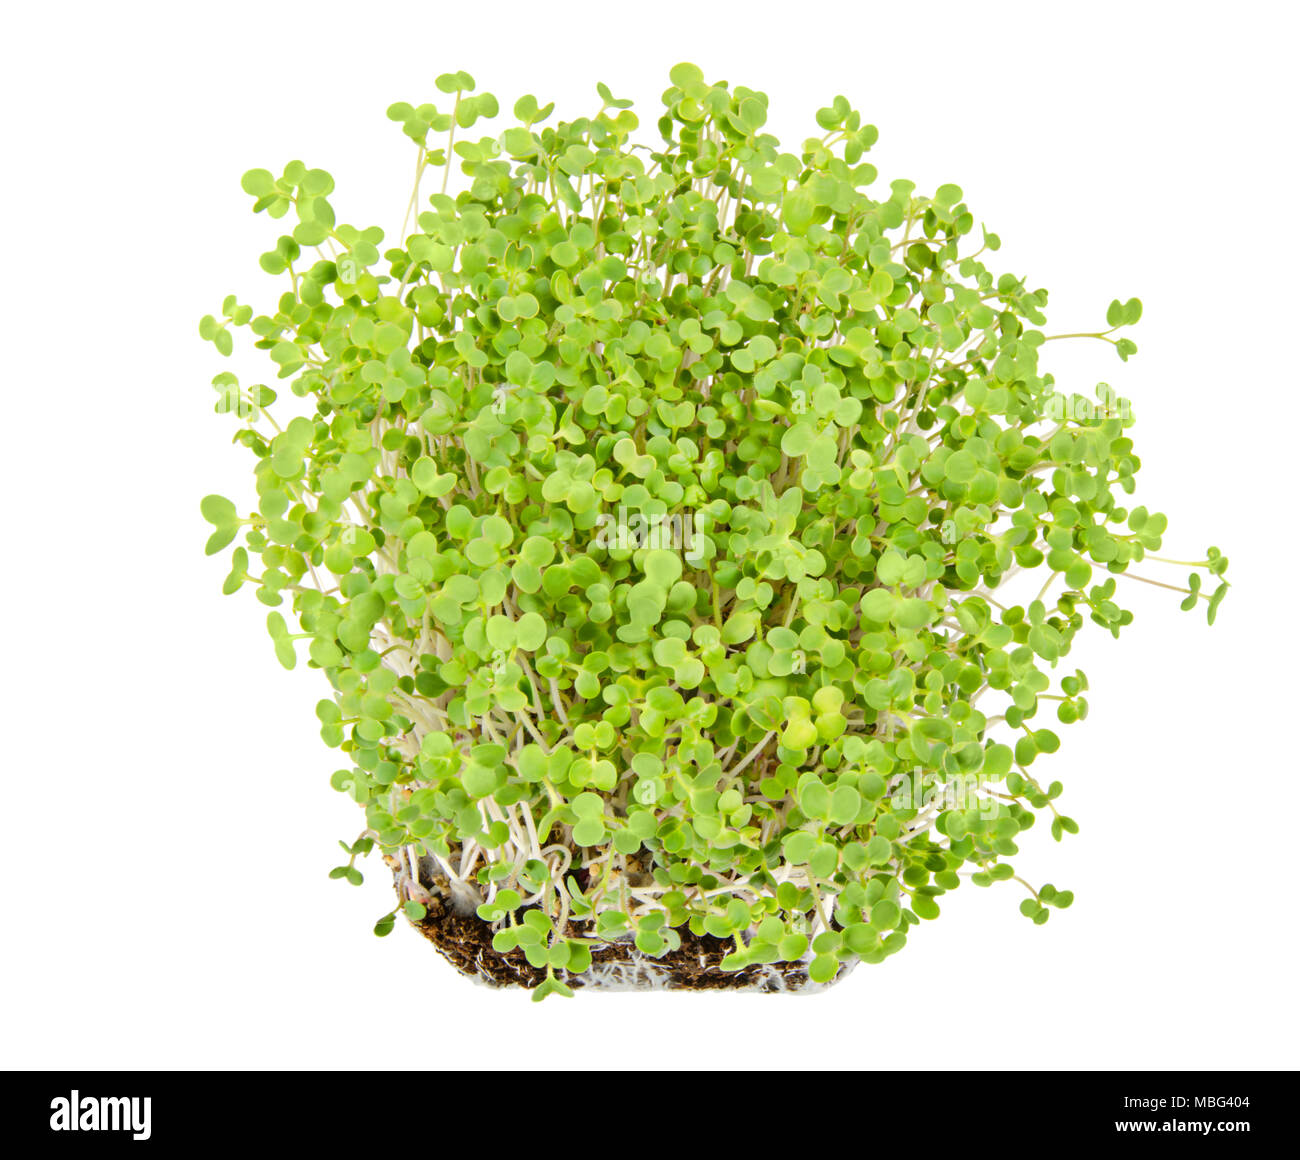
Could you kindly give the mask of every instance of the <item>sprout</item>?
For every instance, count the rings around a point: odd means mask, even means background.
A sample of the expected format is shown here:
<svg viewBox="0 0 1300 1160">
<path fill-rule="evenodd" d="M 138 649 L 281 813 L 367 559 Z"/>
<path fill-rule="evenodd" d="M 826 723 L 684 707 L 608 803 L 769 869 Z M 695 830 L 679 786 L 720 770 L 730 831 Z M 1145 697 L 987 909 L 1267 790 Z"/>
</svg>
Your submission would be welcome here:
<svg viewBox="0 0 1300 1160">
<path fill-rule="evenodd" d="M 402 237 L 335 222 L 330 174 L 298 163 L 243 175 L 256 211 L 295 223 L 260 260 L 288 285 L 269 314 L 228 299 L 199 329 L 226 356 L 246 328 L 292 394 L 278 420 L 279 390 L 217 375 L 218 411 L 239 418 L 238 441 L 254 454 L 257 507 L 246 514 L 218 495 L 203 500 L 211 554 L 236 543 L 225 592 L 254 584 L 280 661 L 321 668 L 334 693 L 317 707 L 323 739 L 346 758 L 331 783 L 365 809 L 365 829 L 333 876 L 358 883 L 356 860 L 377 846 L 396 877 L 400 904 L 375 927 L 386 934 L 402 913 L 465 971 L 550 994 L 609 979 L 691 987 L 819 985 L 894 953 L 960 883 L 1012 882 L 1034 924 L 1073 901 L 1070 891 L 1031 884 L 1012 869 L 1020 834 L 1044 814 L 1056 839 L 1078 831 L 1039 761 L 1061 744 L 1047 717 L 1067 726 L 1087 716 L 1087 677 L 1061 665 L 1088 621 L 1117 635 L 1133 616 L 1118 603 L 1121 578 L 1174 587 L 1212 620 L 1225 591 L 1226 558 L 1160 562 L 1194 569 L 1185 588 L 1131 572 L 1162 544 L 1166 517 L 1126 505 L 1138 472 L 1129 402 L 1099 383 L 1095 401 L 1061 394 L 1038 364 L 1044 333 L 1046 292 L 983 264 L 1000 242 L 976 223 L 955 184 L 923 197 L 905 180 L 876 192 L 876 169 L 863 159 L 877 134 L 841 96 L 815 114 L 820 133 L 789 154 L 764 130 L 767 96 L 674 67 L 654 147 L 631 143 L 638 117 L 603 85 L 595 115 L 551 125 L 553 107 L 521 97 L 512 128 L 477 139 L 470 131 L 499 108 L 463 71 L 438 77 L 439 102 L 388 109 L 419 151 Z M 1128 360 L 1141 303 L 1112 301 L 1099 338 Z"/>
</svg>

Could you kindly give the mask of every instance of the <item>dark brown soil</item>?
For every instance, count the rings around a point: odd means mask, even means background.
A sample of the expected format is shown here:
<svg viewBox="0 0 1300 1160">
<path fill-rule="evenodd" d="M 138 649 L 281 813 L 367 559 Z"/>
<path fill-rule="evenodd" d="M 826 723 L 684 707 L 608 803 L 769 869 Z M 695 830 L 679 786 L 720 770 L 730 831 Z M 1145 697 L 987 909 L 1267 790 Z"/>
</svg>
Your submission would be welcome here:
<svg viewBox="0 0 1300 1160">
<path fill-rule="evenodd" d="M 545 977 L 545 970 L 531 967 L 521 950 L 502 953 L 493 948 L 491 927 L 477 916 L 455 914 L 437 898 L 428 907 L 427 917 L 414 926 L 463 974 L 495 986 L 537 987 Z M 669 973 L 664 985 L 671 989 L 698 990 L 754 989 L 768 992 L 800 990 L 809 982 L 805 968 L 791 964 L 749 967 L 739 971 L 722 971 L 719 965 L 733 945 L 709 935 L 697 936 L 684 927 L 678 929 L 682 947 L 650 962 Z M 593 965 L 646 961 L 630 942 L 607 943 L 592 951 Z M 558 970 L 557 976 L 574 987 L 584 986 L 584 978 Z"/>
</svg>

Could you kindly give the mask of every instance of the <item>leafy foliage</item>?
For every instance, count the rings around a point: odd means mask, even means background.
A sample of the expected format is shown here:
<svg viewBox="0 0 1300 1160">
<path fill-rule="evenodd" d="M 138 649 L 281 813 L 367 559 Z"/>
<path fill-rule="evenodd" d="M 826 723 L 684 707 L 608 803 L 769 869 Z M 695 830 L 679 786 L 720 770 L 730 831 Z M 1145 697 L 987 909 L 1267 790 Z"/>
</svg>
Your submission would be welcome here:
<svg viewBox="0 0 1300 1160">
<path fill-rule="evenodd" d="M 1052 676 L 1088 622 L 1116 634 L 1133 618 L 1119 603 L 1117 581 L 1162 544 L 1166 517 L 1127 504 L 1138 470 L 1130 406 L 1102 383 L 1097 402 L 1059 394 L 1038 359 L 1044 334 L 1046 292 L 983 264 L 999 239 L 981 232 L 955 184 L 923 196 L 901 179 L 873 197 L 875 132 L 841 96 L 815 114 L 821 132 L 789 154 L 766 132 L 767 96 L 673 68 L 654 149 L 630 141 L 638 118 L 602 84 L 596 114 L 544 128 L 554 109 L 523 96 L 510 129 L 476 139 L 469 131 L 500 110 L 463 72 L 438 77 L 441 104 L 394 104 L 388 114 L 418 146 L 417 172 L 400 243 L 385 250 L 383 230 L 335 223 L 331 175 L 300 163 L 243 175 L 256 211 L 295 223 L 259 261 L 289 284 L 271 312 L 257 314 L 231 297 L 199 330 L 225 356 L 245 328 L 301 406 L 280 426 L 278 389 L 217 375 L 218 409 L 243 420 L 235 438 L 254 454 L 258 506 L 245 516 L 221 496 L 203 500 L 213 553 L 240 539 L 224 591 L 254 584 L 280 661 L 322 669 L 334 692 L 317 707 L 323 738 L 347 757 L 332 783 L 365 808 L 366 829 L 334 876 L 359 881 L 354 859 L 375 844 L 402 859 L 432 856 L 440 888 L 476 902 L 503 950 L 521 948 L 559 994 L 599 941 L 627 937 L 652 957 L 678 945 L 681 926 L 734 941 L 726 967 L 800 960 L 821 981 L 850 959 L 880 962 L 967 877 L 979 886 L 1017 877 L 1029 891 L 1020 909 L 1037 924 L 1073 895 L 1022 881 L 1011 867 L 1019 835 L 1045 811 L 1056 839 L 1077 829 L 1038 764 L 1060 746 L 1043 710 L 1068 725 L 1087 716 L 1085 675 Z M 1227 560 L 1213 547 L 1181 591 L 1214 619 Z M 1141 302 L 1115 300 L 1095 333 L 1128 360 Z M 425 884 L 403 875 L 406 915 L 424 915 Z M 1008 596 L 1020 573 L 1036 573 L 1028 600 Z M 428 170 L 441 190 L 420 200 Z"/>
</svg>

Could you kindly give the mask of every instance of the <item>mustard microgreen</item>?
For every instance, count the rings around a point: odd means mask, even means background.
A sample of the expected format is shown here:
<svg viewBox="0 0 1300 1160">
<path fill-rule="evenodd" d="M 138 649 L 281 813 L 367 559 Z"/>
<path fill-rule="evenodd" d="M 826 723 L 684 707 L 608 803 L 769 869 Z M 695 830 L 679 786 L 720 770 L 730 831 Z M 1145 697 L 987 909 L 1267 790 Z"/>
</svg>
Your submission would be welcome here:
<svg viewBox="0 0 1300 1160">
<path fill-rule="evenodd" d="M 1106 342 L 1127 362 L 1142 303 L 1116 297 L 1097 330 L 1047 332 L 1045 291 L 986 264 L 1000 247 L 951 183 L 925 195 L 904 179 L 882 186 L 866 155 L 878 134 L 842 96 L 815 112 L 817 131 L 791 152 L 765 131 L 767 96 L 673 67 L 652 144 L 634 143 L 638 116 L 603 83 L 591 114 L 563 122 L 534 95 L 518 99 L 510 126 L 486 131 L 499 103 L 462 71 L 438 76 L 434 102 L 393 104 L 387 115 L 416 146 L 416 174 L 399 235 L 336 221 L 331 175 L 297 161 L 243 175 L 254 210 L 282 223 L 259 262 L 283 287 L 263 313 L 229 297 L 198 329 L 225 356 L 241 331 L 268 357 L 272 386 L 216 376 L 217 405 L 254 459 L 256 507 L 207 496 L 208 553 L 236 545 L 224 592 L 253 585 L 281 663 L 322 669 L 332 692 L 318 707 L 322 738 L 344 756 L 331 784 L 364 808 L 365 829 L 333 876 L 359 882 L 356 859 L 377 844 L 400 869 L 401 905 L 375 927 L 422 918 L 434 889 L 493 926 L 498 951 L 520 951 L 546 978 L 539 994 L 565 993 L 602 941 L 629 940 L 651 958 L 679 947 L 681 928 L 731 941 L 726 969 L 795 961 L 822 983 L 851 961 L 882 961 L 963 882 L 1015 884 L 1034 924 L 1073 901 L 1070 891 L 1030 884 L 1012 869 L 1020 835 L 1045 814 L 1055 839 L 1077 832 L 1043 761 L 1088 709 L 1086 675 L 1063 664 L 1088 624 L 1117 635 L 1132 620 L 1120 593 L 1132 579 L 1173 588 L 1212 622 L 1226 589 L 1226 557 L 1163 561 L 1164 516 L 1130 504 L 1138 471 L 1131 405 L 1102 383 L 1091 398 L 1061 389 L 1039 363 L 1047 342 L 1078 336 Z M 1133 571 L 1148 561 L 1192 572 L 1185 586 Z M 420 858 L 438 867 L 432 882 L 410 869 Z"/>
</svg>

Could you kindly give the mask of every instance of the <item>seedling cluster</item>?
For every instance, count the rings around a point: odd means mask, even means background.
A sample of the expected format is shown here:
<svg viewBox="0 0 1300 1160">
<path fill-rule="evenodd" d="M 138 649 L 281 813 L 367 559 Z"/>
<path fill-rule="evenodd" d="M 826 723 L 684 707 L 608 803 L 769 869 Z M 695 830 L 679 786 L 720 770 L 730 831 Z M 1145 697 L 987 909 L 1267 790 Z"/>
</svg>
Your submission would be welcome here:
<svg viewBox="0 0 1300 1160">
<path fill-rule="evenodd" d="M 406 915 L 419 922 L 434 897 L 491 925 L 499 953 L 519 951 L 546 976 L 537 993 L 566 992 L 600 946 L 629 941 L 650 959 L 676 948 L 684 929 L 731 943 L 724 969 L 796 963 L 817 983 L 895 953 L 965 879 L 981 887 L 1013 879 L 1024 915 L 1039 924 L 1073 896 L 1015 873 L 1018 837 L 1044 815 L 1056 839 L 1077 829 L 1039 762 L 1061 744 L 1053 728 L 1087 716 L 1086 676 L 1060 665 L 1087 624 L 1117 634 L 1131 619 L 1119 591 L 1162 544 L 1166 517 L 1129 503 L 1140 463 L 1130 438 L 1131 407 L 1107 386 L 1096 404 L 1060 394 L 1039 361 L 1046 333 L 1046 292 L 985 265 L 1000 241 L 977 226 L 956 184 L 925 195 L 903 179 L 882 188 L 866 155 L 878 135 L 841 96 L 815 114 L 818 132 L 789 153 L 765 130 L 767 96 L 673 67 L 654 145 L 633 143 L 638 117 L 603 84 L 594 114 L 562 122 L 530 95 L 516 102 L 512 126 L 482 136 L 499 103 L 463 72 L 438 77 L 439 103 L 388 109 L 415 147 L 415 179 L 400 235 L 336 222 L 331 175 L 298 162 L 242 177 L 256 210 L 287 225 L 260 265 L 287 285 L 266 314 L 230 299 L 200 329 L 224 356 L 241 328 L 276 366 L 275 387 L 216 376 L 217 410 L 240 419 L 235 439 L 255 457 L 256 507 L 209 495 L 210 554 L 236 543 L 225 592 L 253 585 L 281 663 L 320 668 L 333 692 L 317 706 L 323 739 L 345 756 L 332 784 L 365 809 L 365 829 L 334 876 L 359 882 L 356 859 L 379 845 L 394 866 Z M 1227 560 L 1212 547 L 1180 591 L 1214 621 Z M 1095 337 L 1129 359 L 1140 301 L 1113 301 Z"/>
</svg>

